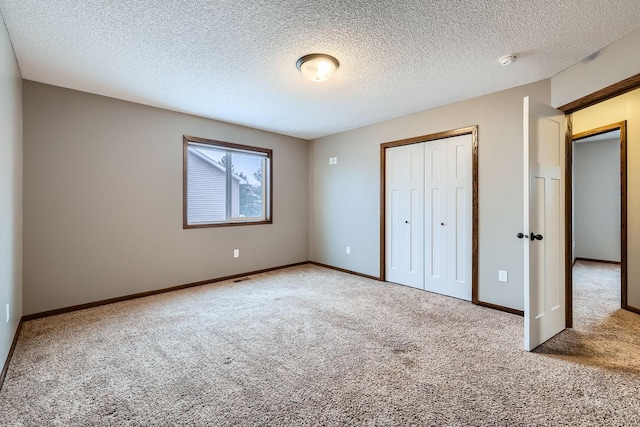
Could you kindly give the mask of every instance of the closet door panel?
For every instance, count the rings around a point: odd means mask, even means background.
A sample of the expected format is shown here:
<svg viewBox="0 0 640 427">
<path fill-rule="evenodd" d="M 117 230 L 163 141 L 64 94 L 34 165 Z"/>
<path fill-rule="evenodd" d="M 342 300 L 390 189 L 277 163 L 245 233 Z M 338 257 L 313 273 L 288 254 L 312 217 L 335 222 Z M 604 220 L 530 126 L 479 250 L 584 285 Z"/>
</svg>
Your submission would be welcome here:
<svg viewBox="0 0 640 427">
<path fill-rule="evenodd" d="M 447 295 L 471 301 L 471 245 L 472 223 L 472 183 L 471 150 L 472 139 L 470 134 L 448 139 L 448 157 L 447 161 L 448 169 L 448 210 L 447 243 L 447 257 L 449 261 Z"/>
<path fill-rule="evenodd" d="M 386 280 L 397 283 L 423 289 L 424 285 L 424 226 L 423 222 L 424 210 L 424 144 L 413 144 L 388 149 L 386 157 L 386 236 Z"/>
<path fill-rule="evenodd" d="M 444 139 L 425 143 L 425 196 L 425 289 L 433 292 L 444 293 L 448 274 L 447 261 L 447 200 L 447 145 Z"/>
<path fill-rule="evenodd" d="M 425 231 L 425 290 L 467 300 L 471 300 L 471 259 L 472 199 L 471 140 L 470 134 L 426 143 L 425 148 Z"/>
<path fill-rule="evenodd" d="M 472 205 L 472 135 L 461 136 L 391 148 L 387 150 L 386 161 L 386 280 L 466 300 L 471 300 Z"/>
</svg>

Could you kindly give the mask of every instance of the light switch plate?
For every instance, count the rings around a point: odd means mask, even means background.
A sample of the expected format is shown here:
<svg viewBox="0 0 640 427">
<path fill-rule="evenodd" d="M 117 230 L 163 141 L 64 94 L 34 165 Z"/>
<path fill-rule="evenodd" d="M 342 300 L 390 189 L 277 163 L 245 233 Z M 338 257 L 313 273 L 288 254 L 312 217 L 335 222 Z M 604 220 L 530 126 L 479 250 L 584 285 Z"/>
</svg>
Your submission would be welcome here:
<svg viewBox="0 0 640 427">
<path fill-rule="evenodd" d="M 499 270 L 499 279 L 497 279 L 501 282 L 508 282 L 508 275 L 507 271 Z"/>
</svg>

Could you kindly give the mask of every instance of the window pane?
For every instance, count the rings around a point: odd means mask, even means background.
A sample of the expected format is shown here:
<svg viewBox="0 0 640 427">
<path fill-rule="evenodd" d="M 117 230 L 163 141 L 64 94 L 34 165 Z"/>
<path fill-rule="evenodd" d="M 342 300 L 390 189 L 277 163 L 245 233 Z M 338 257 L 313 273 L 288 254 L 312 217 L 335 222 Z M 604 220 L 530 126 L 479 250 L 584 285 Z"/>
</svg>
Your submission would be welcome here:
<svg viewBox="0 0 640 427">
<path fill-rule="evenodd" d="M 199 224 L 226 221 L 226 179 L 225 168 L 221 165 L 224 152 L 213 148 L 198 146 L 189 146 L 188 151 L 188 203 L 187 216 L 189 224 Z"/>
<path fill-rule="evenodd" d="M 232 190 L 233 198 L 232 213 L 234 218 L 263 218 L 263 189 L 262 185 L 263 167 L 263 157 L 259 156 L 241 153 L 233 153 L 233 181 Z"/>
<path fill-rule="evenodd" d="M 232 223 L 270 222 L 269 216 L 270 208 L 267 204 L 267 195 L 269 191 L 270 161 L 271 151 L 244 146 L 200 139 L 196 143 L 185 138 L 186 169 L 185 173 L 186 185 L 185 226 L 220 225 Z"/>
</svg>

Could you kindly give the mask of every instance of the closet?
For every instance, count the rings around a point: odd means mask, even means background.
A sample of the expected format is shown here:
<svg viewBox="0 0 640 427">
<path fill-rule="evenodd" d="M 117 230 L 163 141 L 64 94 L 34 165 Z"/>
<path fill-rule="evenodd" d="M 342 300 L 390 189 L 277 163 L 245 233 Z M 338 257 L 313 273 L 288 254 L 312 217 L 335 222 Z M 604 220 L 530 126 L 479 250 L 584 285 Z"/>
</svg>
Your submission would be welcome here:
<svg viewBox="0 0 640 427">
<path fill-rule="evenodd" d="M 385 188 L 386 280 L 466 300 L 471 300 L 472 232 L 472 134 L 459 136 L 399 146 L 387 149 L 385 160 Z"/>
</svg>

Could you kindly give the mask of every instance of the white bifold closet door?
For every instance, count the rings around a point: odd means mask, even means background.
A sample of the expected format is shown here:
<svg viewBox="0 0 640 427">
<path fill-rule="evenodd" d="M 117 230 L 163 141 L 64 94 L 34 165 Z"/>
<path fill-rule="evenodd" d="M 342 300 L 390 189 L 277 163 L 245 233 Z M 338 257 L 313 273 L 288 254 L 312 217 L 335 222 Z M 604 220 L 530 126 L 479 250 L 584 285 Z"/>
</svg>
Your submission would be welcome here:
<svg viewBox="0 0 640 427">
<path fill-rule="evenodd" d="M 423 289 L 424 285 L 424 244 L 423 240 L 424 230 L 424 144 L 413 144 L 391 148 L 387 150 L 386 163 L 386 229 L 387 242 L 386 264 L 386 279 L 389 281 Z"/>
<path fill-rule="evenodd" d="M 471 301 L 472 199 L 472 135 L 464 135 L 455 137 L 387 149 L 387 197 L 386 201 L 387 229 L 386 268 L 388 281 L 421 288 L 430 291 Z M 420 187 L 415 177 L 409 186 L 397 178 L 414 170 L 420 170 L 423 177 Z M 415 270 L 410 283 L 405 278 L 409 272 L 405 269 L 408 264 Z M 416 156 L 421 150 L 423 154 L 422 170 L 417 163 Z M 422 209 L 411 205 L 421 197 Z M 408 225 L 421 221 L 423 227 L 415 226 L 409 229 Z M 407 152 L 414 153 L 411 161 Z M 416 217 L 421 211 L 422 218 Z M 411 261 L 404 257 L 413 257 Z M 411 218 L 409 212 L 415 214 Z M 415 259 L 421 254 L 420 260 Z"/>
<path fill-rule="evenodd" d="M 471 134 L 425 143 L 425 290 L 471 301 L 472 192 Z"/>
</svg>

